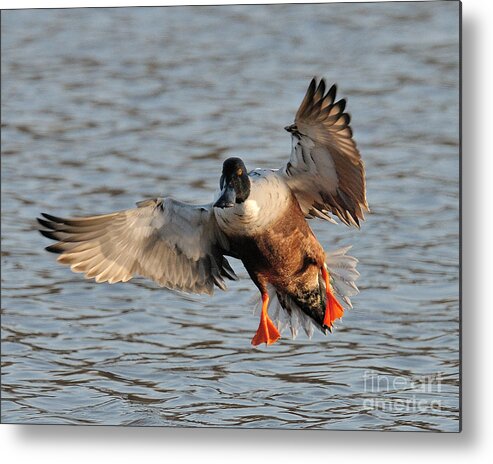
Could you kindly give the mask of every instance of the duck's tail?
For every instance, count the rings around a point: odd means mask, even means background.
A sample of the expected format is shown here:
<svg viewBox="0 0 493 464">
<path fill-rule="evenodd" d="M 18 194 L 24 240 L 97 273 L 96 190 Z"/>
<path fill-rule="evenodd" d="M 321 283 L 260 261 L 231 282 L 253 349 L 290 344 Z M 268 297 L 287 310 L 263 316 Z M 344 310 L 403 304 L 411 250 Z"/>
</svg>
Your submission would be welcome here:
<svg viewBox="0 0 493 464">
<path fill-rule="evenodd" d="M 324 325 L 324 319 L 326 304 L 326 291 L 323 279 L 319 276 L 319 286 L 312 291 L 301 296 L 297 296 L 280 293 L 273 287 L 269 288 L 270 306 L 271 317 L 281 333 L 288 326 L 294 339 L 298 334 L 301 326 L 310 339 L 315 327 L 327 334 L 328 327 Z M 346 253 L 352 247 L 348 246 L 327 254 L 326 262 L 332 288 L 339 299 L 347 308 L 352 308 L 350 298 L 359 292 L 355 282 L 360 275 L 356 268 L 358 260 Z"/>
</svg>

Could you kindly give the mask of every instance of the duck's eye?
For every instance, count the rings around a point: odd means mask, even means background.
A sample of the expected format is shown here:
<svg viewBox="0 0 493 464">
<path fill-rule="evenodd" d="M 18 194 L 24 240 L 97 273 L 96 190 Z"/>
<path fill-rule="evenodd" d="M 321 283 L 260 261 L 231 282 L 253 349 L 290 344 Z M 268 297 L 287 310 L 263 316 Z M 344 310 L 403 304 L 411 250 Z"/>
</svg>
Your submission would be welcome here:
<svg viewBox="0 0 493 464">
<path fill-rule="evenodd" d="M 242 176 L 243 172 L 244 171 L 240 168 L 239 168 L 236 173 L 238 177 L 239 176 Z"/>
</svg>

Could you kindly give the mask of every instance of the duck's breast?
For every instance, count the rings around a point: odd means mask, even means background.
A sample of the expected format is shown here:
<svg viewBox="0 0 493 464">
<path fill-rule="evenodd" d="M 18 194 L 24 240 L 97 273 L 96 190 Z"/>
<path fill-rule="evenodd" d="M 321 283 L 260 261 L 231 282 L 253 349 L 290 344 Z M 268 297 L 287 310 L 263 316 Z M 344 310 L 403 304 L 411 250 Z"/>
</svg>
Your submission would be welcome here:
<svg viewBox="0 0 493 464">
<path fill-rule="evenodd" d="M 260 234 L 287 212 L 291 205 L 292 201 L 296 201 L 291 191 L 282 177 L 277 174 L 277 171 L 256 169 L 249 174 L 251 182 L 251 189 L 249 197 L 245 202 L 237 204 L 233 207 L 229 208 L 215 208 L 214 212 L 220 228 L 228 235 L 243 236 L 252 236 Z"/>
</svg>

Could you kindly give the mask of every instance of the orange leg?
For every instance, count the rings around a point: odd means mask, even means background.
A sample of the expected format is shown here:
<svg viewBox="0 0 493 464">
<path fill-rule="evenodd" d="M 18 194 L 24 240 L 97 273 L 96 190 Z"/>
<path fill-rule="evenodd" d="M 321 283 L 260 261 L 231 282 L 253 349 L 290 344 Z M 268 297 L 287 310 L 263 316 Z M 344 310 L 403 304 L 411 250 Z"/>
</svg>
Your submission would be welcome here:
<svg viewBox="0 0 493 464">
<path fill-rule="evenodd" d="M 342 306 L 337 300 L 333 294 L 331 289 L 330 280 L 329 274 L 325 265 L 321 269 L 326 288 L 326 306 L 324 320 L 324 325 L 328 327 L 331 332 L 333 323 L 337 318 L 342 318 L 344 312 L 344 308 Z"/>
<path fill-rule="evenodd" d="M 271 319 L 269 318 L 267 310 L 269 301 L 269 297 L 267 293 L 262 293 L 262 308 L 260 317 L 260 321 L 258 329 L 255 335 L 252 340 L 252 345 L 256 346 L 262 343 L 265 343 L 269 345 L 274 343 L 280 338 L 280 334 Z"/>
</svg>

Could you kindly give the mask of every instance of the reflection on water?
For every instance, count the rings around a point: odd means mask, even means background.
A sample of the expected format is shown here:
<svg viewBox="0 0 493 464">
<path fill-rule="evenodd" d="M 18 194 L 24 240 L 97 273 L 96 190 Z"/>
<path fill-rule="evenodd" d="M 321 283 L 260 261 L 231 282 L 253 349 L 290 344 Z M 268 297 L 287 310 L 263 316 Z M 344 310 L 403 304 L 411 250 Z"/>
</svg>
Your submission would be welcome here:
<svg viewBox="0 0 493 464">
<path fill-rule="evenodd" d="M 356 4 L 13 11 L 2 12 L 2 416 L 3 422 L 408 430 L 457 430 L 459 421 L 458 160 L 458 3 Z M 249 343 L 257 325 L 250 298 L 257 292 L 238 261 L 232 264 L 243 279 L 211 298 L 179 295 L 139 279 L 124 285 L 98 285 L 59 266 L 43 249 L 47 241 L 35 232 L 34 217 L 41 211 L 70 215 L 104 212 L 131 207 L 137 200 L 164 194 L 199 203 L 212 200 L 223 158 L 242 155 L 249 167 L 280 167 L 289 155 L 290 140 L 282 128 L 289 123 L 313 74 L 338 82 L 341 96 L 347 96 L 355 134 L 367 166 L 368 196 L 372 212 L 361 231 L 314 221 L 313 227 L 326 249 L 353 243 L 352 253 L 360 259 L 360 294 L 334 335 L 283 340 L 270 348 L 253 349 Z"/>
</svg>

